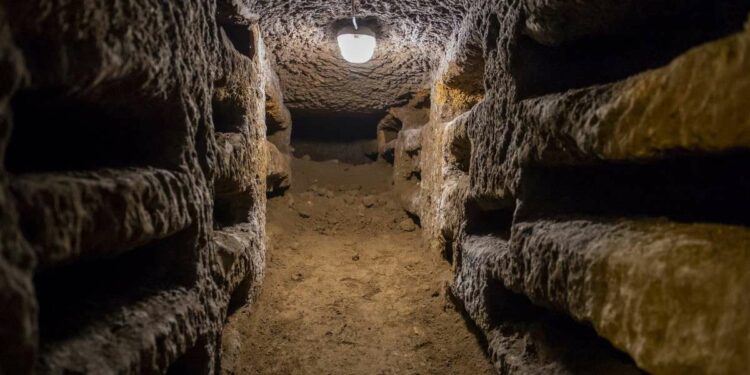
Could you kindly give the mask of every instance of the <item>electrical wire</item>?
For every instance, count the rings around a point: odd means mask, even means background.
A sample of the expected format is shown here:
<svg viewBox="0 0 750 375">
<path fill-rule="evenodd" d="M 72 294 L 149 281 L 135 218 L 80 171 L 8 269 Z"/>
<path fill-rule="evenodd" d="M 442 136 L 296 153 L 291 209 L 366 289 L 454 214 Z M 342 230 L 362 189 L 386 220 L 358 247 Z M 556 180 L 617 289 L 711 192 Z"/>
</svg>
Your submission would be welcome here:
<svg viewBox="0 0 750 375">
<path fill-rule="evenodd" d="M 355 30 L 358 30 L 358 26 L 356 18 L 356 0 L 352 0 L 352 20 L 354 27 Z"/>
</svg>

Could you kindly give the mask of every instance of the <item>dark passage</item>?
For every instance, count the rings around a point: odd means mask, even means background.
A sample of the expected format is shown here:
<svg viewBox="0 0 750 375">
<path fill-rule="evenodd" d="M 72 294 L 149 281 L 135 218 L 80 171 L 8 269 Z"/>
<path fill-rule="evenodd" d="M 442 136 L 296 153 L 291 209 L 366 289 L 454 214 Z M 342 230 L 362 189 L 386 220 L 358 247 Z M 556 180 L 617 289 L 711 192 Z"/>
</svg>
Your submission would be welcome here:
<svg viewBox="0 0 750 375">
<path fill-rule="evenodd" d="M 377 124 L 383 116 L 383 113 L 367 114 L 345 113 L 341 114 L 321 113 L 293 112 L 294 123 L 291 144 L 294 149 L 294 156 L 300 158 L 308 155 L 310 159 L 318 161 L 335 160 L 351 164 L 362 164 L 374 161 L 377 157 L 377 142 L 375 138 Z"/>
</svg>

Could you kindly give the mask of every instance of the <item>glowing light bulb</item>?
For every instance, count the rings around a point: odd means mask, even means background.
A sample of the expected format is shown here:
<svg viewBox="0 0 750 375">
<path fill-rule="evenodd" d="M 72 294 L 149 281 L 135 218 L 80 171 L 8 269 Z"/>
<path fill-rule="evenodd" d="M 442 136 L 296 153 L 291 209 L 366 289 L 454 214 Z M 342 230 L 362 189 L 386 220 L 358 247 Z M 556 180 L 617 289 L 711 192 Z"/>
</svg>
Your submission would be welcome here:
<svg viewBox="0 0 750 375">
<path fill-rule="evenodd" d="M 346 27 L 339 31 L 337 38 L 342 57 L 347 61 L 351 63 L 359 64 L 367 62 L 372 58 L 376 45 L 376 41 L 375 34 L 368 27 L 361 27 L 356 30 L 352 27 Z"/>
</svg>

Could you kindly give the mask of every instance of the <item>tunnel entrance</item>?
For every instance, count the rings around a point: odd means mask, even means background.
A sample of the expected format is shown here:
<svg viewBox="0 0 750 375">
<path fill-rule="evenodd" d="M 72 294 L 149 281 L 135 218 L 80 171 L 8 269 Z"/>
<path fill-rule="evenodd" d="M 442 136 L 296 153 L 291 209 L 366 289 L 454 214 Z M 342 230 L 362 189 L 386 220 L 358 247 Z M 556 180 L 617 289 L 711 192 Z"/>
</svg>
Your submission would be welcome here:
<svg viewBox="0 0 750 375">
<path fill-rule="evenodd" d="M 320 161 L 335 160 L 356 165 L 371 162 L 377 158 L 377 145 L 376 134 L 378 122 L 384 117 L 386 113 L 335 113 L 300 111 L 292 111 L 294 126 L 292 133 L 291 144 L 294 149 L 294 157 L 303 158 L 306 154 L 312 160 Z"/>
</svg>

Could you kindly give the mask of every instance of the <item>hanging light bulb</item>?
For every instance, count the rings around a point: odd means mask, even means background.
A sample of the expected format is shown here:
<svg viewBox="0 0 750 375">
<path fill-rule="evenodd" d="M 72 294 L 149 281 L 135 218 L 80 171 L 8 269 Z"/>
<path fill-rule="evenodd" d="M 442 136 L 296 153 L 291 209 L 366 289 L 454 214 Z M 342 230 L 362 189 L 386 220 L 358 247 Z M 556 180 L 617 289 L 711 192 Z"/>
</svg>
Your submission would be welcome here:
<svg viewBox="0 0 750 375">
<path fill-rule="evenodd" d="M 376 46 L 376 41 L 375 34 L 369 28 L 365 27 L 355 28 L 349 26 L 340 30 L 337 37 L 338 44 L 343 58 L 348 62 L 358 64 L 365 63 L 371 59 L 374 53 Z"/>
<path fill-rule="evenodd" d="M 358 27 L 356 17 L 356 0 L 352 0 L 352 17 L 353 27 L 349 26 L 343 28 L 338 32 L 337 39 L 340 51 L 343 58 L 348 62 L 358 64 L 365 63 L 371 59 L 374 53 L 376 46 L 376 41 L 375 34 L 370 28 L 364 27 Z"/>
</svg>

